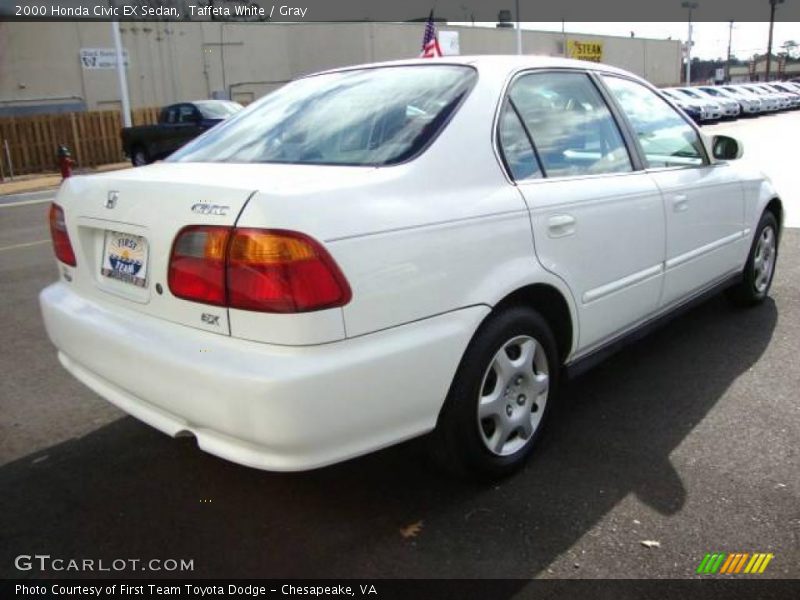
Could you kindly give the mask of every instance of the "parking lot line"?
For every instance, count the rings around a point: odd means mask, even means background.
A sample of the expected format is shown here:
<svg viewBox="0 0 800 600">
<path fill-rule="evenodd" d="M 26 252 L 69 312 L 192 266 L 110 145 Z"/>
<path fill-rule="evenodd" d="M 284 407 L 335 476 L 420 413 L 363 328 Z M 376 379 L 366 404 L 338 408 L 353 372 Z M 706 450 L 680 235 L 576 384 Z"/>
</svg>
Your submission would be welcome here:
<svg viewBox="0 0 800 600">
<path fill-rule="evenodd" d="M 19 249 L 39 245 L 50 242 L 50 240 L 41 240 L 37 241 L 18 244 L 10 245 L 11 246 L 0 247 L 0 252 L 11 250 Z"/>
<path fill-rule="evenodd" d="M 16 207 L 40 204 L 52 202 L 51 197 L 46 199 L 32 200 L 24 201 L 9 203 L 0 203 L 0 208 Z"/>
</svg>

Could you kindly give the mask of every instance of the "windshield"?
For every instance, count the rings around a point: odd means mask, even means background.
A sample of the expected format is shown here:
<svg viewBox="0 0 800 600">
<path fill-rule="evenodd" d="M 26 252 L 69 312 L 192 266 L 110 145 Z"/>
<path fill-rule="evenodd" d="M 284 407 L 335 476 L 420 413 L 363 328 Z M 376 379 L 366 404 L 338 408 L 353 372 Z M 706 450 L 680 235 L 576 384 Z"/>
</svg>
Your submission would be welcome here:
<svg viewBox="0 0 800 600">
<path fill-rule="evenodd" d="M 679 91 L 688 96 L 695 99 L 700 99 L 701 97 L 697 94 L 696 93 L 689 90 L 684 89 L 680 89 Z"/>
<path fill-rule="evenodd" d="M 713 88 L 712 88 L 701 88 L 703 92 L 704 92 L 710 95 L 720 97 L 724 95 L 718 90 Z"/>
<path fill-rule="evenodd" d="M 197 107 L 203 117 L 209 119 L 224 119 L 237 113 L 243 109 L 241 105 L 235 102 L 229 101 L 208 100 L 204 101 L 197 101 L 193 103 Z"/>
<path fill-rule="evenodd" d="M 739 95 L 750 96 L 754 95 L 746 89 L 740 88 L 726 87 L 725 89 L 733 93 Z"/>
<path fill-rule="evenodd" d="M 417 154 L 434 138 L 471 88 L 477 76 L 472 67 L 449 65 L 421 65 L 353 70 L 308 77 L 292 82 L 256 103 L 238 115 L 191 142 L 170 157 L 169 161 L 361 165 L 385 165 L 398 163 Z"/>
</svg>

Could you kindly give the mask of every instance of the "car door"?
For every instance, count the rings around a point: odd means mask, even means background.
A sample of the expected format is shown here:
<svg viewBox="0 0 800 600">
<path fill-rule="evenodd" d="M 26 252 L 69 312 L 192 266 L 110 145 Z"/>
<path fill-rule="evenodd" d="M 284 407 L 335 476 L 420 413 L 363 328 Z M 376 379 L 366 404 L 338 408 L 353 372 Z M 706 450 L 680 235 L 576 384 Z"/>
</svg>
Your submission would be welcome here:
<svg viewBox="0 0 800 600">
<path fill-rule="evenodd" d="M 744 229 L 744 190 L 736 171 L 726 162 L 711 161 L 697 129 L 654 91 L 641 83 L 621 76 L 604 75 L 603 80 L 633 130 L 648 172 L 662 192 L 667 232 L 663 295 L 660 304 L 665 307 L 692 295 L 741 268 L 742 244 L 747 244 Z"/>
<path fill-rule="evenodd" d="M 510 175 L 515 181 L 529 208 L 537 257 L 543 266 L 566 282 L 576 302 L 579 321 L 579 354 L 584 353 L 623 332 L 655 311 L 661 292 L 665 229 L 660 193 L 650 176 L 638 169 L 618 124 L 593 77 L 581 70 L 528 71 L 516 77 L 510 85 L 499 120 L 498 144 Z"/>
</svg>

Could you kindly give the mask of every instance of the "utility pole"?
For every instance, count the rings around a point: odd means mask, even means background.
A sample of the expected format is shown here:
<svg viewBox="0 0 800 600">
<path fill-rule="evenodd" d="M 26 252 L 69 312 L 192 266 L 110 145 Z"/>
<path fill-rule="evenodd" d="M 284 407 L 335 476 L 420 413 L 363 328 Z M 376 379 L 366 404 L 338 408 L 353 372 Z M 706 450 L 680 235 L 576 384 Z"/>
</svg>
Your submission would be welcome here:
<svg viewBox="0 0 800 600">
<path fill-rule="evenodd" d="M 782 4 L 785 0 L 769 0 L 770 6 L 770 20 L 768 42 L 766 61 L 766 70 L 765 81 L 770 81 L 771 58 L 773 39 L 773 31 L 776 7 L 777 4 Z"/>
<path fill-rule="evenodd" d="M 515 0 L 516 26 L 516 50 L 518 55 L 523 55 L 522 44 L 522 37 L 520 15 L 520 0 Z"/>
<path fill-rule="evenodd" d="M 691 52 L 693 43 L 692 38 L 693 29 L 692 26 L 692 10 L 699 8 L 699 2 L 693 1 L 683 1 L 681 7 L 688 9 L 688 31 L 687 52 L 686 75 L 686 85 L 691 86 Z"/>
<path fill-rule="evenodd" d="M 730 82 L 730 72 L 732 57 L 732 36 L 734 24 L 734 21 L 729 21 L 729 41 L 728 46 L 726 67 L 725 78 L 725 82 L 728 83 Z"/>
</svg>

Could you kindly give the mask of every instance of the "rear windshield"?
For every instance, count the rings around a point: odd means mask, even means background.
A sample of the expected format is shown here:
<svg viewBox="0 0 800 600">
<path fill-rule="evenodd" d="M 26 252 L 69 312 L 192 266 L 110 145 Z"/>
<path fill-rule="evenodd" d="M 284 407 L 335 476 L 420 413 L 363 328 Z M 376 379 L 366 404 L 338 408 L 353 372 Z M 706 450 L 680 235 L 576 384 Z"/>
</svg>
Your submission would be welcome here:
<svg viewBox="0 0 800 600">
<path fill-rule="evenodd" d="M 471 67 L 451 65 L 421 65 L 354 70 L 308 77 L 286 85 L 182 148 L 170 157 L 169 161 L 354 165 L 389 165 L 409 159 L 420 151 L 436 136 L 471 88 L 477 76 Z"/>
</svg>

